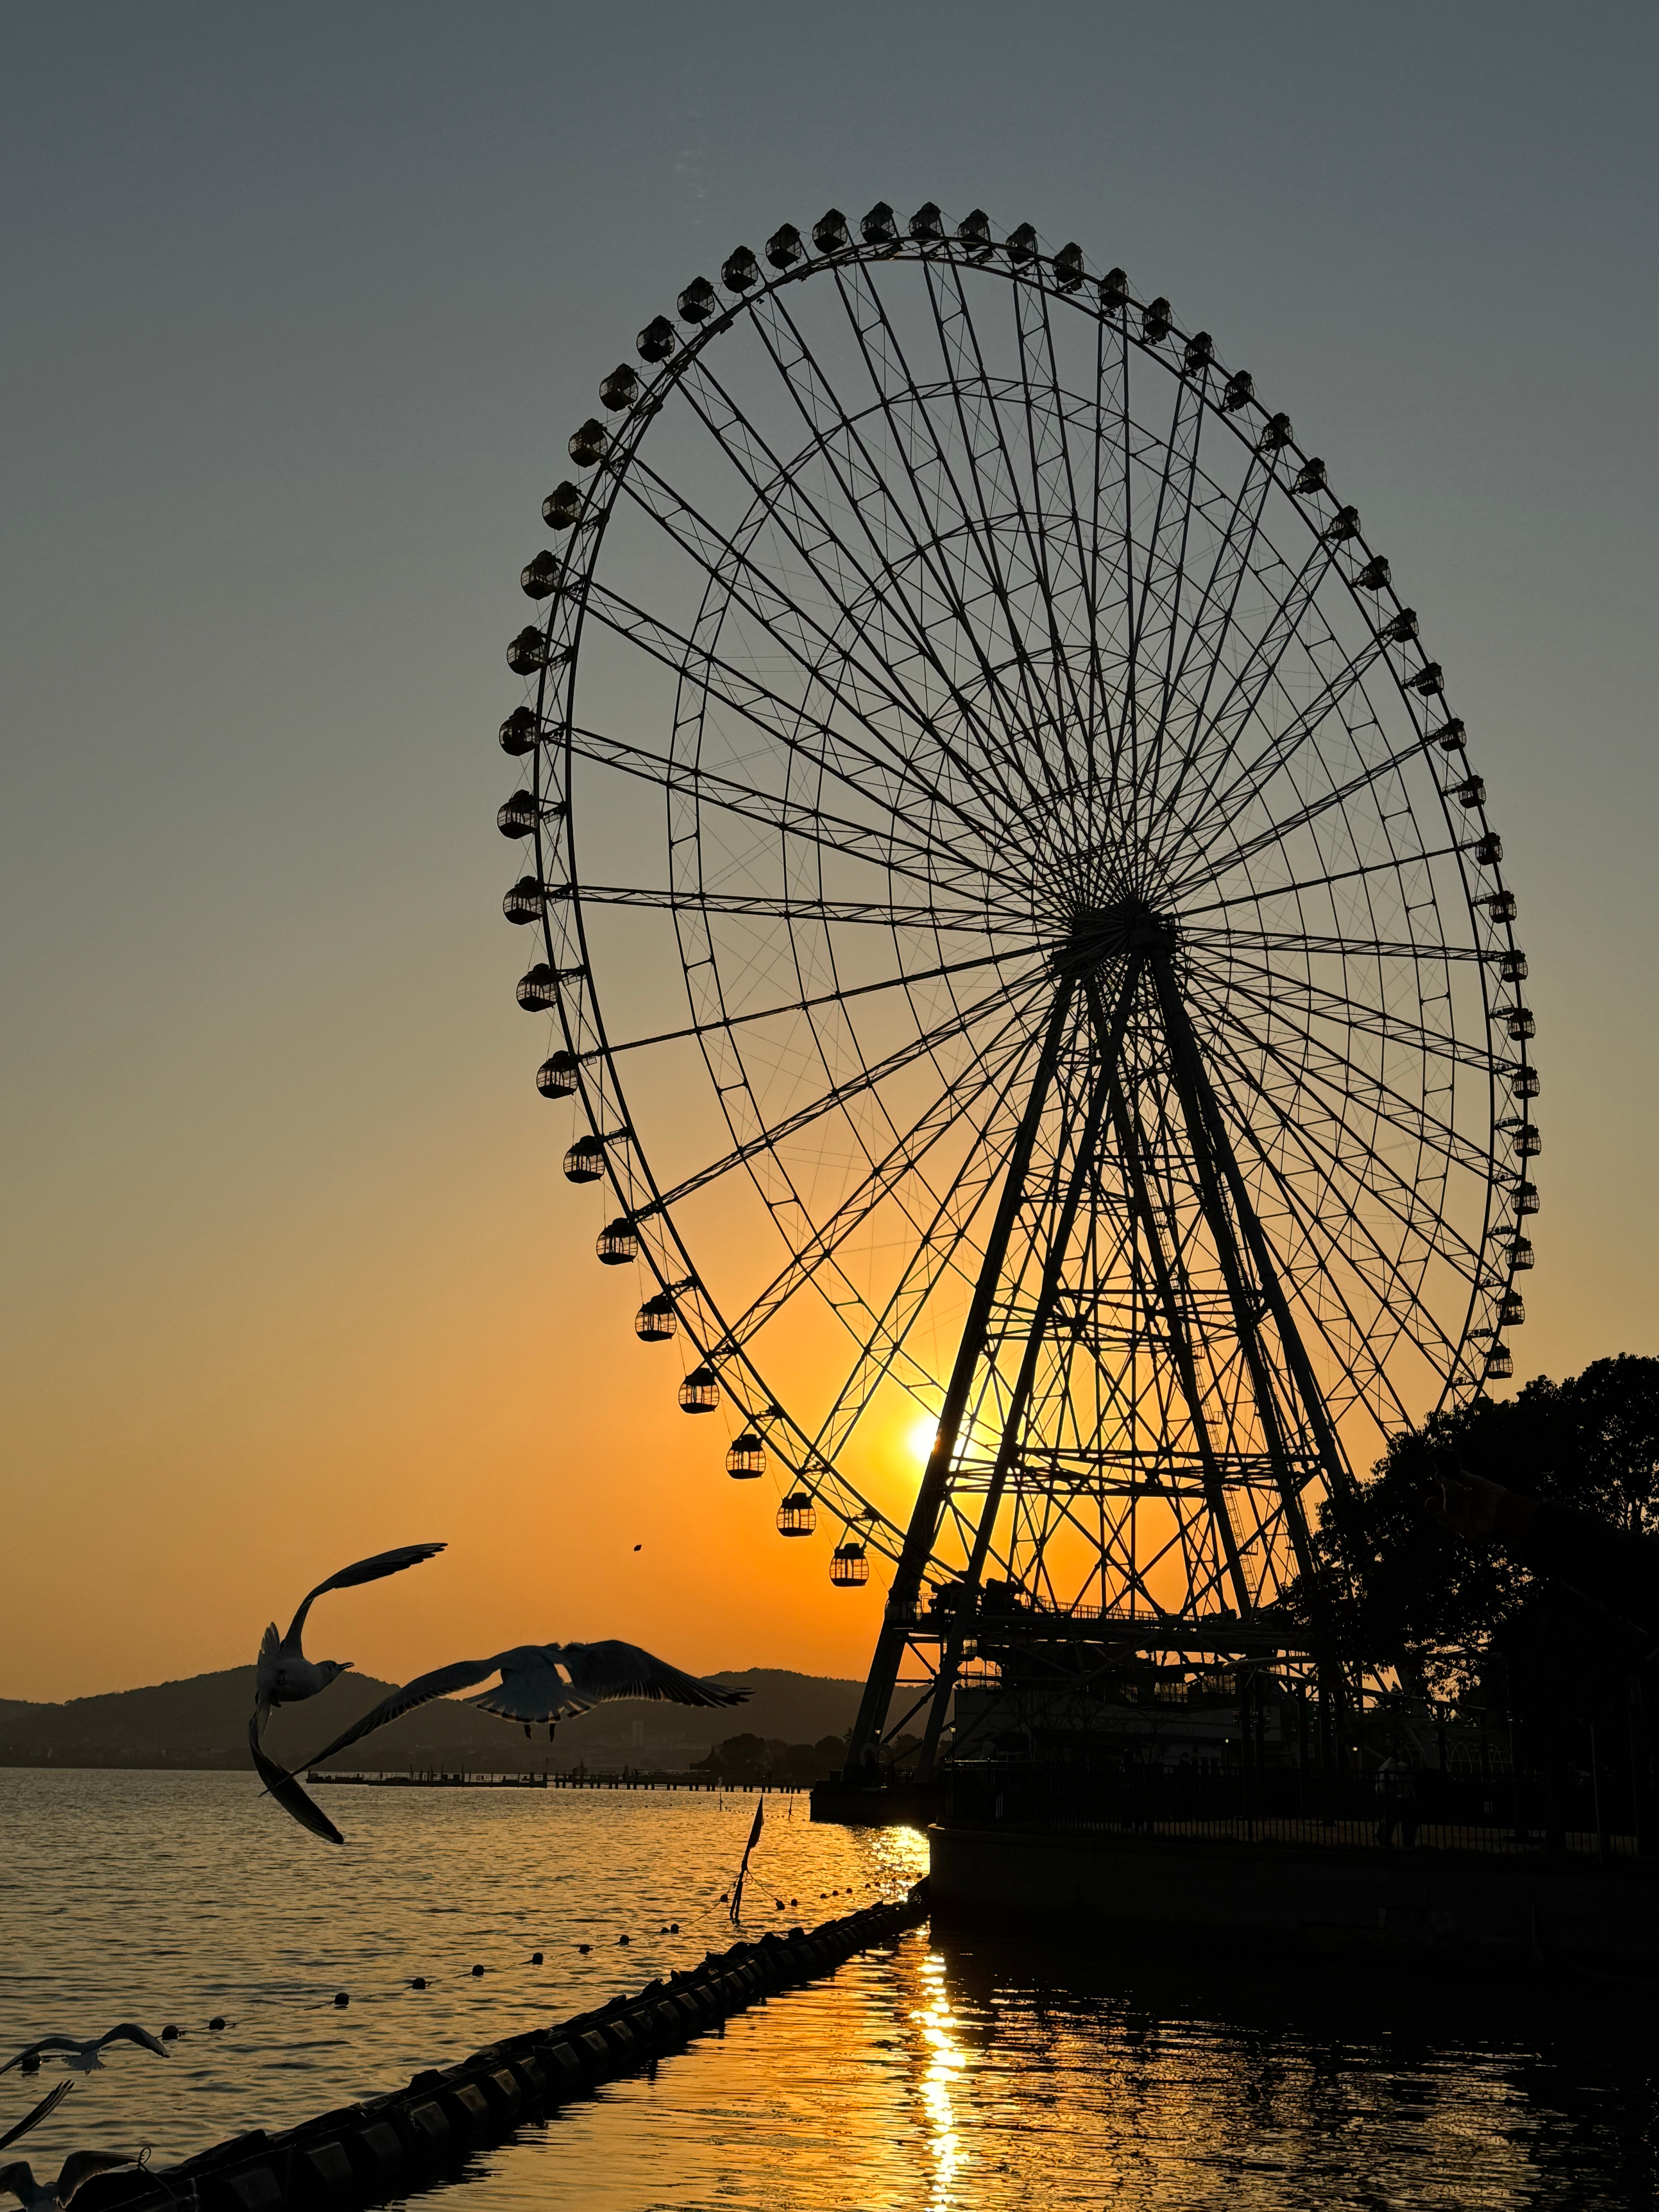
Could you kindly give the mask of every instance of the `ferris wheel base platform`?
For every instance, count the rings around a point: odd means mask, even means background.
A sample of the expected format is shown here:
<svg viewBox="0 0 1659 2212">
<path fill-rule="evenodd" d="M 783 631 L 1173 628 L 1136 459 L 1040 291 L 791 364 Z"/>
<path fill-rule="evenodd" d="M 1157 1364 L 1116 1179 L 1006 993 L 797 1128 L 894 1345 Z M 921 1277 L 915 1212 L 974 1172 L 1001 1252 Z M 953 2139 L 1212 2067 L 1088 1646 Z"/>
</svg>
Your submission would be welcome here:
<svg viewBox="0 0 1659 2212">
<path fill-rule="evenodd" d="M 1593 1852 L 1514 1853 L 1113 1835 L 945 1820 L 930 1826 L 930 1887 L 935 1926 L 970 1925 L 1097 1937 L 1116 1947 L 1137 1938 L 1164 1950 L 1185 1940 L 1212 1950 L 1217 1940 L 1352 1960 L 1535 1973 L 1559 1968 L 1659 1987 L 1659 1863 L 1646 1857 L 1607 1860 Z"/>
<path fill-rule="evenodd" d="M 816 1823 L 872 1827 L 905 1826 L 925 1830 L 945 1815 L 950 1805 L 950 1785 L 944 1778 L 925 1784 L 895 1784 L 884 1786 L 850 1785 L 838 1777 L 815 1784 L 811 1793 L 811 1820 Z"/>
</svg>

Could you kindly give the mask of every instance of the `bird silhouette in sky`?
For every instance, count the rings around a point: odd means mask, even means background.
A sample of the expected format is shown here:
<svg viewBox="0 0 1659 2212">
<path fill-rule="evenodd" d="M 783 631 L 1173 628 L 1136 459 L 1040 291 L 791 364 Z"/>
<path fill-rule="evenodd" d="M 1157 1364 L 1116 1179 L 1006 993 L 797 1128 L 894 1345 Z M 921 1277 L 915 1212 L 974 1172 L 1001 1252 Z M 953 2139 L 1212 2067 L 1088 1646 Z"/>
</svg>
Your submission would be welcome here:
<svg viewBox="0 0 1659 2212">
<path fill-rule="evenodd" d="M 355 1662 L 331 1659 L 313 1662 L 306 1657 L 301 1643 L 308 1612 L 316 1599 L 333 1590 L 364 1585 L 427 1561 L 447 1547 L 441 1542 L 404 1546 L 364 1559 L 337 1571 L 312 1589 L 302 1601 L 284 1637 L 280 1635 L 274 1621 L 265 1630 L 257 1662 L 255 1719 L 261 1734 L 276 1706 L 305 1701 L 320 1692 Z"/>
<path fill-rule="evenodd" d="M 303 1826 L 330 1841 L 341 1842 L 338 1832 L 295 1779 L 264 1753 L 261 1739 L 271 1711 L 280 1705 L 303 1702 L 319 1694 L 354 1663 L 331 1659 L 313 1662 L 305 1656 L 302 1641 L 307 1616 L 314 1601 L 330 1591 L 363 1585 L 428 1560 L 447 1547 L 442 1542 L 403 1546 L 361 1560 L 337 1571 L 307 1593 L 283 1637 L 273 1621 L 266 1627 L 256 1667 L 256 1699 L 249 1726 L 249 1747 L 252 1763 L 266 1789 Z"/>
<path fill-rule="evenodd" d="M 499 1673 L 499 1685 L 466 1701 L 481 1710 L 529 1727 L 590 1710 L 598 1704 L 624 1699 L 665 1701 L 698 1707 L 730 1707 L 748 1698 L 748 1689 L 730 1689 L 692 1677 L 641 1649 L 617 1640 L 514 1647 L 487 1658 L 459 1661 L 418 1677 L 395 1691 L 303 1765 L 314 1767 L 391 1722 L 435 1698 L 474 1687 Z M 279 1790 L 271 1793 L 307 1827 L 337 1843 L 343 1840 L 329 1822 L 317 1827 Z M 316 1814 L 291 1776 L 277 1776 Z"/>
</svg>

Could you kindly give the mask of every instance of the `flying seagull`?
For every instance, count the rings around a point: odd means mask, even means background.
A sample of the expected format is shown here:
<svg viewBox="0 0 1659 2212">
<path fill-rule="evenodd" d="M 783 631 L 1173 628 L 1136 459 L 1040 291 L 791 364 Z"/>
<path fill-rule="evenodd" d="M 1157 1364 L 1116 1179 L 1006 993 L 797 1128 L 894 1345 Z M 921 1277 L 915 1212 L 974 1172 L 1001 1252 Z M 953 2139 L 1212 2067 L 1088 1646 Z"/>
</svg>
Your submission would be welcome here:
<svg viewBox="0 0 1659 2212">
<path fill-rule="evenodd" d="M 598 1704 L 623 1699 L 664 1701 L 699 1707 L 730 1707 L 747 1699 L 748 1689 L 730 1690 L 692 1677 L 644 1650 L 623 1641 L 517 1646 L 484 1659 L 459 1661 L 416 1678 L 391 1694 L 305 1764 L 315 1766 L 389 1723 L 434 1698 L 473 1687 L 499 1673 L 499 1685 L 469 1701 L 479 1709 L 524 1725 L 527 1735 L 532 1724 L 588 1711 Z M 272 1790 L 296 1817 L 304 1818 L 287 1798 Z M 279 1778 L 297 1790 L 292 1775 Z"/>
<path fill-rule="evenodd" d="M 71 2080 L 62 2081 L 42 2100 L 0 2137 L 0 2151 L 7 2148 L 51 2114 L 76 2086 Z"/>
<path fill-rule="evenodd" d="M 335 1660 L 309 1661 L 303 1653 L 302 1635 L 309 1608 L 319 1596 L 334 1590 L 366 1584 L 425 1561 L 447 1547 L 441 1542 L 399 1547 L 348 1565 L 313 1589 L 301 1601 L 285 1636 L 281 1636 L 274 1621 L 265 1630 L 257 1663 L 255 1720 L 261 1734 L 274 1707 L 307 1700 L 319 1692 L 354 1663 Z"/>
<path fill-rule="evenodd" d="M 18 2160 L 0 2168 L 0 2192 L 16 2197 L 27 2212 L 64 2212 L 84 2183 L 96 2175 L 133 2162 L 132 2154 L 96 2150 L 73 2151 L 64 2161 L 55 2183 L 37 2183 L 28 2163 Z"/>
<path fill-rule="evenodd" d="M 83 2040 L 63 2035 L 49 2036 L 37 2040 L 0 2067 L 1 2074 L 53 2051 L 65 2052 L 65 2065 L 70 2071 L 87 2072 L 102 2069 L 100 2051 L 116 2041 L 130 2041 L 165 2057 L 170 2055 L 161 2039 L 134 2023 L 119 2023 L 100 2038 Z"/>
<path fill-rule="evenodd" d="M 249 1726 L 249 1747 L 252 1763 L 268 1792 L 305 1827 L 330 1841 L 343 1841 L 337 1831 L 294 1778 L 264 1753 L 260 1740 L 271 1711 L 279 1705 L 302 1702 L 318 1694 L 352 1665 L 351 1662 L 307 1660 L 301 1644 L 308 1610 L 317 1598 L 332 1590 L 363 1585 L 425 1561 L 447 1548 L 441 1542 L 399 1547 L 352 1564 L 312 1589 L 301 1602 L 284 1638 L 272 1621 L 264 1632 L 257 1662 L 255 1705 Z"/>
</svg>

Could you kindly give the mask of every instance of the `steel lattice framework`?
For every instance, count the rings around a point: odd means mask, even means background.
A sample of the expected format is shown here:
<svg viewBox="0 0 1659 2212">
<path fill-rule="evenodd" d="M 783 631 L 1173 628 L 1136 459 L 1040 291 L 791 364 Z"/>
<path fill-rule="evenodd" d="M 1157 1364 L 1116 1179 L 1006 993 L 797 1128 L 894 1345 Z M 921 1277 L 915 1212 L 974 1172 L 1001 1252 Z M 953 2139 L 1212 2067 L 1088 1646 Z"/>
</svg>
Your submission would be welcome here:
<svg viewBox="0 0 1659 2212">
<path fill-rule="evenodd" d="M 783 1533 L 836 1532 L 834 1580 L 854 1587 L 884 1558 L 892 1576 L 855 1753 L 880 1737 L 908 1656 L 920 1658 L 930 1757 L 952 1680 L 990 1621 L 1179 1650 L 1286 1649 L 1273 1607 L 1309 1555 L 1310 1512 L 1390 1430 L 1510 1371 L 1538 1138 L 1514 897 L 1442 672 L 1323 465 L 1170 309 L 1033 233 L 874 208 L 854 235 L 839 213 L 734 255 L 639 335 L 645 371 L 613 371 L 543 513 L 558 542 L 521 580 L 547 613 L 509 648 L 526 694 L 501 734 L 528 774 L 498 818 L 535 854 L 505 906 L 543 940 L 518 995 L 553 1031 L 539 1086 L 574 1116 L 566 1173 L 610 1187 L 599 1257 L 642 1271 L 640 1334 L 682 1344 L 686 1411 L 725 1411 L 735 1474 L 773 1474 Z M 936 1425 L 920 1488 L 893 1473 L 895 1423 Z"/>
</svg>

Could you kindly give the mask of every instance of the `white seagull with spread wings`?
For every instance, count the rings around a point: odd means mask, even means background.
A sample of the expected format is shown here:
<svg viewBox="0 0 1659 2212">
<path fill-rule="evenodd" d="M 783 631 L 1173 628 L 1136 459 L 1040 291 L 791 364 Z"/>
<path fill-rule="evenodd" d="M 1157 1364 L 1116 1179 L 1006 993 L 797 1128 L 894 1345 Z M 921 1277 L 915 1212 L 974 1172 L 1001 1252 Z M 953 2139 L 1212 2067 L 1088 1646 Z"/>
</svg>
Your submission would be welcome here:
<svg viewBox="0 0 1659 2212">
<path fill-rule="evenodd" d="M 333 1590 L 362 1586 L 429 1559 L 447 1547 L 441 1542 L 399 1547 L 354 1563 L 327 1578 L 305 1595 L 284 1637 L 272 1621 L 264 1634 L 257 1663 L 255 1705 L 249 1725 L 249 1746 L 252 1762 L 266 1788 L 302 1826 L 331 1841 L 342 1841 L 337 1831 L 289 1775 L 264 1754 L 260 1740 L 273 1708 L 308 1700 L 327 1687 L 354 1662 L 334 1660 L 310 1661 L 304 1654 L 301 1639 L 309 1609 L 317 1598 Z"/>
<path fill-rule="evenodd" d="M 437 1698 L 474 1687 L 499 1672 L 498 1686 L 467 1701 L 482 1710 L 523 1724 L 527 1735 L 533 1723 L 551 1723 L 605 1702 L 625 1699 L 663 1701 L 698 1707 L 731 1707 L 747 1699 L 749 1690 L 727 1688 L 690 1676 L 638 1647 L 617 1640 L 514 1647 L 488 1658 L 460 1661 L 418 1676 L 388 1697 L 304 1764 L 315 1766 L 403 1715 Z M 297 1790 L 291 1776 L 281 1778 Z"/>
<path fill-rule="evenodd" d="M 101 2051 L 118 2041 L 129 2041 L 164 2057 L 170 2055 L 162 2041 L 138 2025 L 126 2021 L 113 2027 L 99 2039 L 82 2039 L 63 2035 L 46 2036 L 30 2045 L 0 2067 L 0 2075 L 39 2058 L 41 2054 L 59 2051 L 64 2052 L 66 2068 L 82 2073 L 102 2069 Z"/>
</svg>

